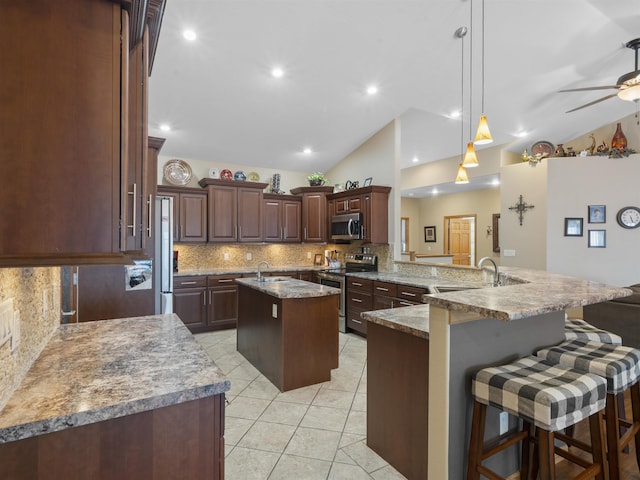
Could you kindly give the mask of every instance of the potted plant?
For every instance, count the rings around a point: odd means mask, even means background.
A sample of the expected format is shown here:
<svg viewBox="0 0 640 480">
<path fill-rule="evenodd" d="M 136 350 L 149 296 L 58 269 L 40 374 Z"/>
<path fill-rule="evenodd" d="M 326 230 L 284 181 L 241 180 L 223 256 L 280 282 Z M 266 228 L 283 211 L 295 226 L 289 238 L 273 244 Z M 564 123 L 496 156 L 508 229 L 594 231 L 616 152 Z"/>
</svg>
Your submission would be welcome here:
<svg viewBox="0 0 640 480">
<path fill-rule="evenodd" d="M 324 175 L 323 173 L 315 172 L 310 175 L 306 178 L 309 182 L 310 186 L 321 186 L 325 184 L 328 180 Z"/>
</svg>

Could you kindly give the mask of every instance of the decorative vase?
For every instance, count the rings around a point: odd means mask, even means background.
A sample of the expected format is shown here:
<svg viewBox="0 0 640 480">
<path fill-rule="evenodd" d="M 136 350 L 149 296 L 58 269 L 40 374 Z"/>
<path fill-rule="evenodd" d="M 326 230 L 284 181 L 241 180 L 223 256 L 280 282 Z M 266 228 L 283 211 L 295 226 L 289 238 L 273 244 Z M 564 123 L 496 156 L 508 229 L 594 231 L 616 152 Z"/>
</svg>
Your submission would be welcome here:
<svg viewBox="0 0 640 480">
<path fill-rule="evenodd" d="M 565 157 L 566 155 L 566 153 L 563 147 L 563 144 L 558 144 L 555 151 L 555 156 L 558 157 Z"/>
<path fill-rule="evenodd" d="M 310 180 L 309 182 L 310 186 L 322 186 L 324 183 L 324 181 L 322 180 Z"/>
<path fill-rule="evenodd" d="M 627 141 L 626 137 L 623 132 L 621 127 L 621 123 L 617 123 L 616 130 L 611 142 L 611 148 L 621 149 L 625 149 L 627 146 Z"/>
</svg>

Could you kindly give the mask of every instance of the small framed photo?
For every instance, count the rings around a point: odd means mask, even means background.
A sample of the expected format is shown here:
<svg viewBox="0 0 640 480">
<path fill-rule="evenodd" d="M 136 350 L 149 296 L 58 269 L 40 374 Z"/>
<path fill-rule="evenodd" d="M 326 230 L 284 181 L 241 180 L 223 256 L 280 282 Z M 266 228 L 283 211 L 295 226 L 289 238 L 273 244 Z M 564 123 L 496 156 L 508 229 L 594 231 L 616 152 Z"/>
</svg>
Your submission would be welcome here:
<svg viewBox="0 0 640 480">
<path fill-rule="evenodd" d="M 372 183 L 372 177 L 369 177 L 364 180 L 364 187 L 370 186 Z"/>
<path fill-rule="evenodd" d="M 322 254 L 318 253 L 314 255 L 314 266 L 323 266 L 324 264 L 324 257 Z"/>
<path fill-rule="evenodd" d="M 425 226 L 424 229 L 425 242 L 436 242 L 436 227 L 434 226 Z"/>
<path fill-rule="evenodd" d="M 606 248 L 606 230 L 588 230 L 588 248 Z"/>
<path fill-rule="evenodd" d="M 564 236 L 576 236 L 583 237 L 583 218 L 564 218 Z"/>
<path fill-rule="evenodd" d="M 588 223 L 606 223 L 606 205 L 588 205 Z"/>
</svg>

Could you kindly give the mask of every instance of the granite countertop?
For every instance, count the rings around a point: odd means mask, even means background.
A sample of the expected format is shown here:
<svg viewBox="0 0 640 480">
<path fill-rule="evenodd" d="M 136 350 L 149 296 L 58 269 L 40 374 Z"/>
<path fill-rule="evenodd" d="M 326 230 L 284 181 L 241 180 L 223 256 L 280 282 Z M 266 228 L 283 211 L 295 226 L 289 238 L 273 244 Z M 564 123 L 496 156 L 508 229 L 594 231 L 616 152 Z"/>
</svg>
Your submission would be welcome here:
<svg viewBox="0 0 640 480">
<path fill-rule="evenodd" d="M 397 308 L 364 312 L 360 316 L 371 323 L 374 323 L 429 340 L 429 305 L 417 305 L 417 306 Z"/>
<path fill-rule="evenodd" d="M 323 296 L 338 295 L 342 292 L 340 289 L 291 278 L 284 281 L 259 282 L 256 278 L 238 278 L 236 282 L 277 298 L 286 299 L 319 297 Z"/>
<path fill-rule="evenodd" d="M 453 286 L 463 288 L 481 288 L 485 286 L 480 282 L 446 279 L 441 278 L 437 276 L 414 276 L 401 273 L 387 272 L 358 272 L 356 273 L 348 273 L 347 276 L 381 281 L 394 283 L 402 285 L 426 288 L 437 286 Z"/>
<path fill-rule="evenodd" d="M 8 442 L 150 410 L 223 393 L 230 389 L 230 383 L 175 314 L 171 314 L 61 325 L 56 331 L 0 413 L 0 443 Z"/>
<path fill-rule="evenodd" d="M 181 269 L 177 272 L 173 273 L 174 277 L 206 275 L 241 274 L 258 273 L 257 265 L 250 267 L 206 267 L 194 269 Z M 323 266 L 320 267 L 316 266 L 302 265 L 298 266 L 286 265 L 284 266 L 272 266 L 268 268 L 261 268 L 262 273 L 277 272 L 317 271 L 321 271 L 329 269 L 329 267 Z"/>
</svg>

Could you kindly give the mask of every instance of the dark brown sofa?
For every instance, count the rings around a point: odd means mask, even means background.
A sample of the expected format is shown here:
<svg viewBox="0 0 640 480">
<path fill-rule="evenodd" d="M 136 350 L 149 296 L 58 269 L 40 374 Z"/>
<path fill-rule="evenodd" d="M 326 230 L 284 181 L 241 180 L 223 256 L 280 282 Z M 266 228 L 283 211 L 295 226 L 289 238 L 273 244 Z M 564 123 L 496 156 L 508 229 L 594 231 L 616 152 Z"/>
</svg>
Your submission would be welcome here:
<svg viewBox="0 0 640 480">
<path fill-rule="evenodd" d="M 636 348 L 640 348 L 640 283 L 626 288 L 632 289 L 634 293 L 630 296 L 587 306 L 584 307 L 583 312 L 585 321 L 602 329 L 608 330 L 621 336 L 624 345 Z"/>
</svg>

